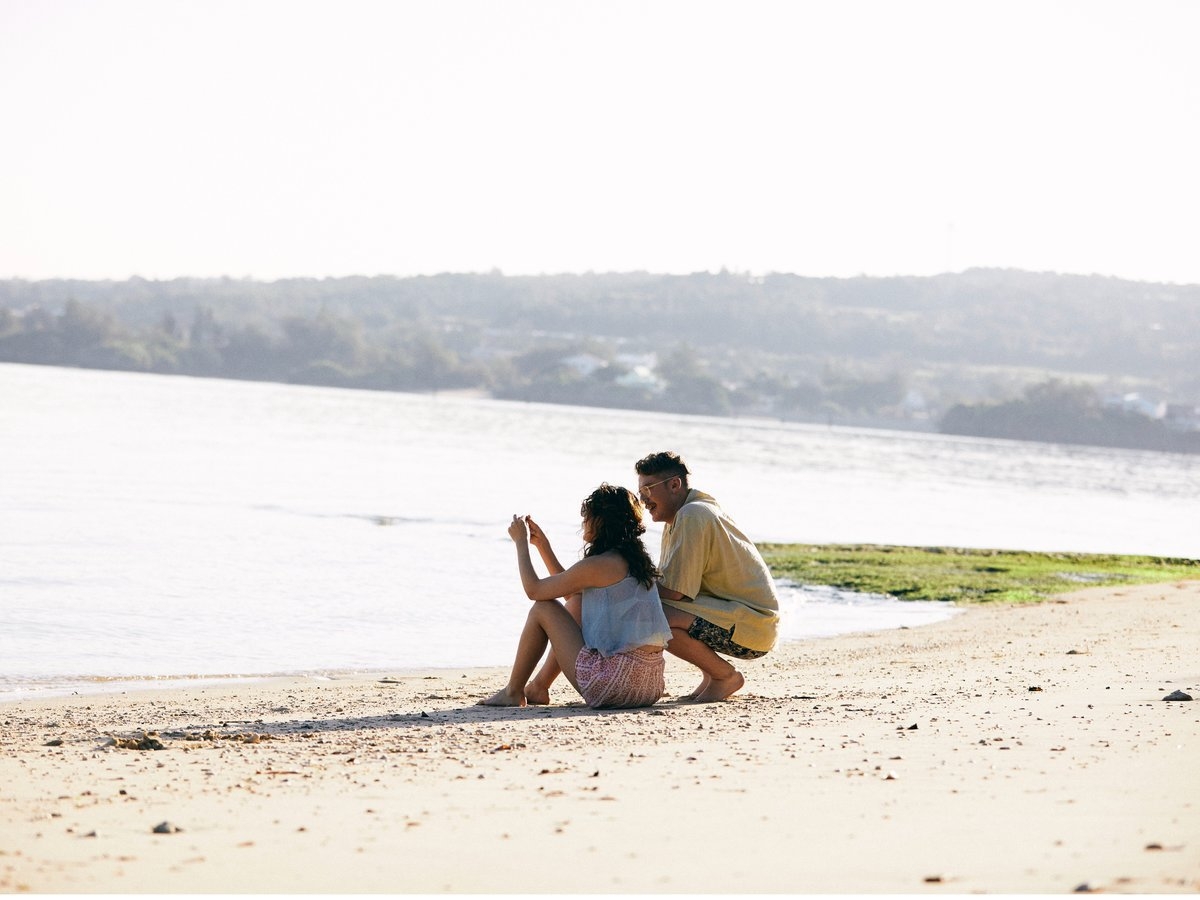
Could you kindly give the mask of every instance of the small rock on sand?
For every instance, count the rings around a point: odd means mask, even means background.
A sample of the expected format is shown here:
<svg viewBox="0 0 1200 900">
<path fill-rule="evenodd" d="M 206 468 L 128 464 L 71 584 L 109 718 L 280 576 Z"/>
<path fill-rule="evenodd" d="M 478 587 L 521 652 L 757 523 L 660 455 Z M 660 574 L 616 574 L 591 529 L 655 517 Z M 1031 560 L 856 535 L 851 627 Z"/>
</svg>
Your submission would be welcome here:
<svg viewBox="0 0 1200 900">
<path fill-rule="evenodd" d="M 1192 701 L 1193 697 L 1185 692 L 1177 690 L 1163 697 L 1163 701 Z"/>
</svg>

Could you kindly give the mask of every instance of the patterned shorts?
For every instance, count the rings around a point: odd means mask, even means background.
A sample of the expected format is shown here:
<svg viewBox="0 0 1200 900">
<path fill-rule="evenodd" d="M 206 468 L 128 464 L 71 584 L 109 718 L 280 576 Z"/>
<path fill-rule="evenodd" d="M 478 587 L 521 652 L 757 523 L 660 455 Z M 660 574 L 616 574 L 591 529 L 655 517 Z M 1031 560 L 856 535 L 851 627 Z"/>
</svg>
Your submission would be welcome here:
<svg viewBox="0 0 1200 900">
<path fill-rule="evenodd" d="M 631 708 L 653 705 L 665 692 L 663 650 L 634 649 L 605 657 L 599 651 L 583 647 L 576 660 L 576 673 L 580 692 L 588 706 L 594 708 Z"/>
<path fill-rule="evenodd" d="M 733 629 L 724 629 L 697 616 L 687 632 L 689 636 L 705 644 L 717 653 L 745 660 L 757 659 L 765 655 L 766 651 L 751 650 L 740 645 L 732 640 Z"/>
</svg>

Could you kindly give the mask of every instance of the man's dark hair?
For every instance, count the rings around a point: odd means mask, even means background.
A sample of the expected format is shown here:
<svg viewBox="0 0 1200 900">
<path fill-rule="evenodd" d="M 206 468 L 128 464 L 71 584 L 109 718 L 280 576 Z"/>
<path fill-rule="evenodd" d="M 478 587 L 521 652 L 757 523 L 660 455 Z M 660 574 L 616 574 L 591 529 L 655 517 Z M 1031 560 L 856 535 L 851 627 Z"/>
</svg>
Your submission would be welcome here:
<svg viewBox="0 0 1200 900">
<path fill-rule="evenodd" d="M 676 476 L 680 477 L 684 488 L 688 488 L 688 480 L 689 470 L 677 452 L 671 451 L 663 451 L 647 455 L 635 464 L 635 470 L 638 475 L 656 476 L 667 478 Z"/>
</svg>

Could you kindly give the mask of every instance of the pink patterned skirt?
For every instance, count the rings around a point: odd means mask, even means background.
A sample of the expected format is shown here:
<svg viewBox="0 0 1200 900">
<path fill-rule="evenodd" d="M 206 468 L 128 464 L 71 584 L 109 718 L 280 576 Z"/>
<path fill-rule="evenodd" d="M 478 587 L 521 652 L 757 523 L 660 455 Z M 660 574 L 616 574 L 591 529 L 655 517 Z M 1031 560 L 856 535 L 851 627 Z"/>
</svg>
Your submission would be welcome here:
<svg viewBox="0 0 1200 900">
<path fill-rule="evenodd" d="M 664 672 L 665 668 L 663 651 L 657 648 L 652 650 L 639 648 L 605 657 L 598 651 L 583 647 L 576 660 L 576 672 L 580 692 L 590 708 L 631 708 L 653 705 L 665 692 Z"/>
</svg>

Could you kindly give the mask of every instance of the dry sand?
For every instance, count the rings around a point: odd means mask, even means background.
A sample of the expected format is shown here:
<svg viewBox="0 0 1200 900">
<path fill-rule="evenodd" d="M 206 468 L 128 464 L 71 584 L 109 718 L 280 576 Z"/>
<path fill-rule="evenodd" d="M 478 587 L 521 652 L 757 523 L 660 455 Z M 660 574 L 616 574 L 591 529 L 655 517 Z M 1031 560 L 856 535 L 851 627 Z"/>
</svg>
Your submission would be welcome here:
<svg viewBox="0 0 1200 900">
<path fill-rule="evenodd" d="M 1200 892 L 1200 702 L 1163 701 L 1175 689 L 1200 698 L 1200 581 L 1160 586 L 1091 590 L 1033 607 L 975 608 L 939 625 L 791 644 L 743 668 L 747 688 L 729 702 L 700 706 L 664 702 L 649 710 L 590 712 L 561 681 L 552 708 L 492 709 L 472 705 L 504 680 L 498 669 L 320 681 L 305 679 L 0 704 L 0 890 L 7 892 L 493 892 L 1068 893 L 1080 888 L 1131 893 Z M 668 660 L 668 689 L 680 696 L 698 680 L 684 664 Z M 155 731 L 164 749 L 126 749 L 111 743 Z M 153 833 L 165 821 L 179 831 Z"/>
</svg>

